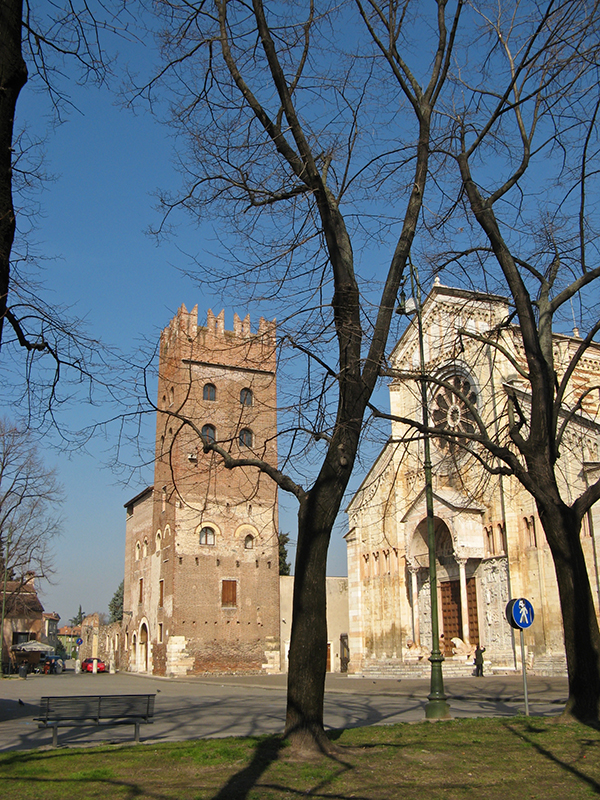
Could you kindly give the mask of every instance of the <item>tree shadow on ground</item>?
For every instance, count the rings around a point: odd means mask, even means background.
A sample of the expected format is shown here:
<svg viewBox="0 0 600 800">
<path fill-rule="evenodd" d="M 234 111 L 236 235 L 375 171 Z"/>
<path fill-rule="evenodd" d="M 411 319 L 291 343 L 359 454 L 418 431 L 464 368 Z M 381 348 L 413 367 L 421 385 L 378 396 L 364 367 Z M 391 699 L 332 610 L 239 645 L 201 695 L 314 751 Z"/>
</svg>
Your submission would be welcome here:
<svg viewBox="0 0 600 800">
<path fill-rule="evenodd" d="M 243 800 L 258 783 L 271 764 L 278 760 L 288 748 L 286 740 L 279 736 L 273 736 L 264 738 L 258 741 L 252 759 L 248 765 L 231 777 L 210 800 L 230 800 L 234 797 L 238 800 Z M 335 775 L 321 781 L 311 789 L 311 794 L 322 791 L 333 779 L 337 779 L 340 773 L 352 769 L 352 765 L 343 761 L 340 753 L 330 753 L 322 752 L 319 757 L 326 759 L 339 765 L 340 769 Z M 280 785 L 270 785 L 263 787 L 273 790 L 285 790 L 292 794 L 296 793 L 304 795 L 305 791 L 295 790 L 291 787 Z M 343 733 L 342 729 L 328 732 L 328 739 L 337 739 Z M 315 758 L 314 752 L 311 757 Z"/>
<path fill-rule="evenodd" d="M 545 729 L 529 725 L 527 730 L 517 730 L 509 723 L 503 723 L 504 728 L 516 737 L 525 741 L 529 744 L 541 755 L 575 777 L 586 783 L 592 789 L 594 794 L 600 794 L 600 783 L 592 777 L 588 775 L 582 770 L 560 758 L 533 738 L 534 737 L 526 735 L 528 730 L 531 734 L 538 733 L 543 733 Z M 597 745 L 597 743 L 590 740 L 581 740 L 582 746 L 593 745 Z"/>
<path fill-rule="evenodd" d="M 241 799 L 245 798 L 271 764 L 278 759 L 281 751 L 286 744 L 281 737 L 266 737 L 258 742 L 251 761 L 246 767 L 230 777 L 220 790 L 213 796 L 212 800 L 229 800 L 233 797 Z"/>
</svg>

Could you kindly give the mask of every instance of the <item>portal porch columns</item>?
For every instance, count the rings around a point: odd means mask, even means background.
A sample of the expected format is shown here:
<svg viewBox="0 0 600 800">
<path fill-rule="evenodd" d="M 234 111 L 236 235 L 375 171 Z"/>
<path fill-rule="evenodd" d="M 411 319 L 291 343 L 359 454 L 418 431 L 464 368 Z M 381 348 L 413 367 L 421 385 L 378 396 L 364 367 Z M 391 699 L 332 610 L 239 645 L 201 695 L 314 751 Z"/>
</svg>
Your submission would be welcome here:
<svg viewBox="0 0 600 800">
<path fill-rule="evenodd" d="M 469 623 L 469 615 L 466 574 L 466 567 L 467 559 L 465 558 L 454 556 L 459 569 L 460 599 L 461 608 L 462 630 L 462 639 L 466 644 L 470 644 Z"/>
<path fill-rule="evenodd" d="M 409 565 L 408 567 L 411 577 L 411 610 L 412 620 L 413 638 L 416 645 L 420 645 L 420 625 L 418 599 L 418 583 L 417 576 L 419 568 L 418 566 Z"/>
</svg>

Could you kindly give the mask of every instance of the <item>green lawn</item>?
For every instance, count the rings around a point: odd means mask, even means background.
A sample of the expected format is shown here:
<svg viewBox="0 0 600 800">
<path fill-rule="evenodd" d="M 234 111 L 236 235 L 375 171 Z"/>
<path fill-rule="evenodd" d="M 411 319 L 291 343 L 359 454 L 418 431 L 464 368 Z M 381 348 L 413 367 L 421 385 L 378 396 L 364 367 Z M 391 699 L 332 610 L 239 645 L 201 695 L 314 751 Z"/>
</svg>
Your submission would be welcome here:
<svg viewBox="0 0 600 800">
<path fill-rule="evenodd" d="M 190 800 L 245 798 L 252 800 L 310 797 L 365 800 L 405 798 L 460 800 L 576 800 L 600 795 L 600 732 L 582 725 L 519 717 L 507 719 L 456 720 L 434 724 L 424 723 L 352 729 L 332 735 L 342 750 L 336 758 L 298 759 L 274 737 L 216 739 L 182 743 L 92 747 L 23 752 L 0 756 L 0 786 L 6 800 L 57 800 L 62 798 L 117 800 L 171 799 Z"/>
</svg>

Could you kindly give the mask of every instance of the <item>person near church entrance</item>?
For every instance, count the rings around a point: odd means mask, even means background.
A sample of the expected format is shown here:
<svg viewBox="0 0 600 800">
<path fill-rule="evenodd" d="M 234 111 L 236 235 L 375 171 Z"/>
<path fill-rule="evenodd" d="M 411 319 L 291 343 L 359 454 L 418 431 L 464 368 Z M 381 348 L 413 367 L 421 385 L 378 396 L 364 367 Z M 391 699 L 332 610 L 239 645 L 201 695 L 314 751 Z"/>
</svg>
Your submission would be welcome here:
<svg viewBox="0 0 600 800">
<path fill-rule="evenodd" d="M 481 644 L 477 644 L 474 661 L 475 666 L 476 670 L 476 677 L 483 677 L 483 667 L 484 663 L 483 654 L 486 648 L 479 645 Z"/>
</svg>

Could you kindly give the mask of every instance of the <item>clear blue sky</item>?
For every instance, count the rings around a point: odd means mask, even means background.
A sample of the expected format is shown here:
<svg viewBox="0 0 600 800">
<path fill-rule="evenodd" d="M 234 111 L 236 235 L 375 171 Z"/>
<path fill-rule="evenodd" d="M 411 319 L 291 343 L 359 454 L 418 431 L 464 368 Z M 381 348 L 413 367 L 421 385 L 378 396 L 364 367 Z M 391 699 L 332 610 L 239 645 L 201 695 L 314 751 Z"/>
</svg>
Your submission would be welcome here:
<svg viewBox="0 0 600 800">
<path fill-rule="evenodd" d="M 159 187 L 177 186 L 168 131 L 147 114 L 135 115 L 115 104 L 115 97 L 108 89 L 68 87 L 77 110 L 70 111 L 66 122 L 48 133 L 45 169 L 57 178 L 47 185 L 40 198 L 42 211 L 32 238 L 39 252 L 52 259 L 45 264 L 45 298 L 73 307 L 75 315 L 86 318 L 89 334 L 133 352 L 140 342 L 154 342 L 182 302 L 190 308 L 198 302 L 200 319 L 210 306 L 218 313 L 222 304 L 177 271 L 191 266 L 188 254 L 207 256 L 218 249 L 210 228 L 182 227 L 175 238 L 158 246 L 144 231 L 157 220 L 152 193 Z M 122 505 L 141 488 L 141 483 L 123 486 L 106 465 L 116 441 L 99 439 L 91 445 L 91 454 L 58 455 L 48 441 L 41 444 L 47 463 L 55 463 L 66 492 L 63 533 L 55 548 L 56 573 L 52 585 L 42 584 L 41 598 L 46 610 L 59 612 L 63 624 L 76 613 L 80 603 L 86 612 L 107 610 L 108 603 L 123 576 L 125 513 Z M 46 130 L 47 97 L 27 84 L 19 100 L 17 125 L 29 124 L 34 132 Z M 344 519 L 330 549 L 329 575 L 346 575 Z M 72 405 L 65 414 L 73 427 L 104 417 L 109 410 Z M 282 497 L 281 528 L 295 536 L 295 500 Z M 249 310 L 254 324 L 263 309 L 226 307 L 226 327 L 231 328 L 234 310 L 241 314 Z M 153 479 L 149 469 L 145 481 Z"/>
</svg>

